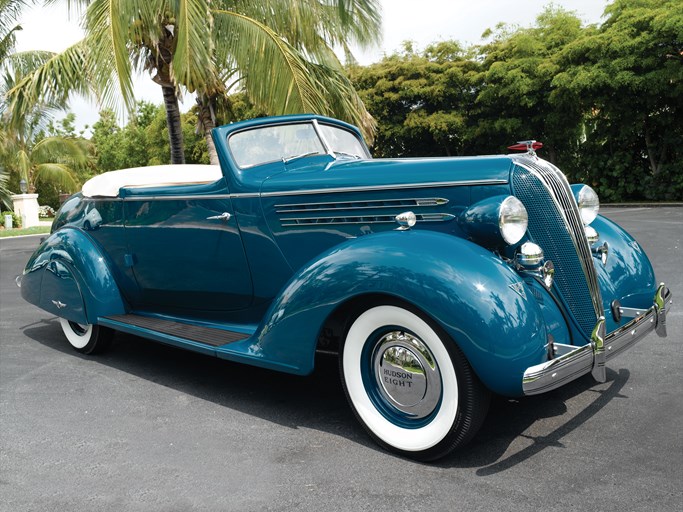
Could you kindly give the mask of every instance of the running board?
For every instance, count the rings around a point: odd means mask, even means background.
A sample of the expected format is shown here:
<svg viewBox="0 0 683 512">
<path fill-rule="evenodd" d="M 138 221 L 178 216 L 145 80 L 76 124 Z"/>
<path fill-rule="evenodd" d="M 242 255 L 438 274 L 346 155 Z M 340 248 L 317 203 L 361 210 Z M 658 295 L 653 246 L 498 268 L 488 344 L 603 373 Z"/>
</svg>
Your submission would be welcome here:
<svg viewBox="0 0 683 512">
<path fill-rule="evenodd" d="M 100 318 L 98 323 L 119 330 L 127 330 L 125 326 L 136 328 L 132 333 L 136 334 L 138 329 L 154 332 L 213 347 L 218 347 L 248 338 L 249 334 L 241 332 L 206 327 L 169 320 L 132 314 L 126 314 Z"/>
<path fill-rule="evenodd" d="M 301 375 L 309 372 L 302 372 L 300 367 L 277 360 L 266 358 L 253 337 L 257 329 L 256 325 L 247 325 L 225 324 L 225 328 L 214 328 L 156 317 L 131 314 L 98 317 L 97 321 L 99 325 L 180 348 L 231 361 L 249 364 L 259 367 Z"/>
</svg>

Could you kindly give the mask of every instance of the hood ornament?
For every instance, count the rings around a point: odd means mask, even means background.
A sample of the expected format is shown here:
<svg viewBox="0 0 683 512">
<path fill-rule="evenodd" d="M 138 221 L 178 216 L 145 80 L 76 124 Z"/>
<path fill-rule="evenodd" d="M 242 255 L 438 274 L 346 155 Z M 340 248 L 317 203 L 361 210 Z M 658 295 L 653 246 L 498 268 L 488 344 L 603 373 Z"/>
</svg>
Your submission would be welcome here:
<svg viewBox="0 0 683 512">
<path fill-rule="evenodd" d="M 514 145 L 508 146 L 508 149 L 514 151 L 526 151 L 527 156 L 536 157 L 536 150 L 537 150 L 543 147 L 543 143 L 533 140 L 528 140 L 526 141 L 520 141 Z"/>
</svg>

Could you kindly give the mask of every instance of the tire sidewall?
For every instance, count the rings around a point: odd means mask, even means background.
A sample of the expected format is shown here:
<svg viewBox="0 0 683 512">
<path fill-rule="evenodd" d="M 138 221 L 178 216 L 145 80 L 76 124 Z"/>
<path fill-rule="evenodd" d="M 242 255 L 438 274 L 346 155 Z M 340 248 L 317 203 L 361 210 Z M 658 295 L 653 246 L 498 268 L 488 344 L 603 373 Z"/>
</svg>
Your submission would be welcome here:
<svg viewBox="0 0 683 512">
<path fill-rule="evenodd" d="M 84 330 L 84 332 L 80 333 L 75 330 L 73 325 L 74 323 L 64 318 L 60 318 L 60 324 L 65 336 L 72 347 L 76 350 L 87 354 L 89 346 L 94 345 L 94 341 L 96 337 L 96 327 L 92 324 L 76 324 Z"/>
<path fill-rule="evenodd" d="M 446 345 L 451 340 L 444 340 L 433 327 L 417 314 L 402 307 L 391 305 L 380 305 L 368 309 L 357 317 L 350 327 L 344 340 L 340 358 L 343 384 L 355 414 L 373 437 L 392 450 L 415 455 L 432 451 L 452 435 L 459 411 L 460 399 L 458 376 L 451 353 Z M 440 371 L 442 392 L 441 399 L 428 423 L 414 428 L 408 428 L 393 422 L 375 406 L 367 388 L 368 382 L 363 378 L 364 354 L 367 350 L 367 343 L 374 343 L 377 338 L 376 333 L 386 328 L 405 330 L 419 338 L 432 353 Z"/>
</svg>

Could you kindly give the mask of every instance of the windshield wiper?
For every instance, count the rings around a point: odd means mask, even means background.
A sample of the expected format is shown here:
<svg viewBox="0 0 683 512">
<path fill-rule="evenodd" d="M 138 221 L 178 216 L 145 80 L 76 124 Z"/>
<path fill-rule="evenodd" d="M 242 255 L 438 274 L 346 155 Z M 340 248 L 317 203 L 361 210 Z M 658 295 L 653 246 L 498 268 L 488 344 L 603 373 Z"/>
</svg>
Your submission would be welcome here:
<svg viewBox="0 0 683 512">
<path fill-rule="evenodd" d="M 308 152 L 288 157 L 283 157 L 282 159 L 283 163 L 287 164 L 288 163 L 297 159 L 320 154 L 318 151 L 311 151 L 313 152 Z"/>
<path fill-rule="evenodd" d="M 340 151 L 333 151 L 335 155 L 350 157 L 356 159 L 361 159 L 362 157 L 356 154 L 349 153 Z"/>
</svg>

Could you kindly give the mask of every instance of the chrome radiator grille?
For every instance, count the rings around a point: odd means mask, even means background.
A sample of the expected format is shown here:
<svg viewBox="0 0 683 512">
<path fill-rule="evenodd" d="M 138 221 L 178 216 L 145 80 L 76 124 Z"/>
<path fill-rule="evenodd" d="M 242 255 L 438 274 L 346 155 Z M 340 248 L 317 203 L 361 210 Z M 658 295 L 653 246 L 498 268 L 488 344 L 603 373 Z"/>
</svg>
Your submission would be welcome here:
<svg viewBox="0 0 683 512">
<path fill-rule="evenodd" d="M 589 337 L 599 317 L 604 315 L 597 277 L 590 248 L 585 237 L 583 224 L 571 190 L 564 176 L 557 168 L 546 162 L 522 156 L 514 158 L 515 166 L 512 176 L 512 185 L 514 193 L 527 208 L 529 216 L 529 232 L 534 241 L 543 248 L 547 259 L 552 260 L 555 265 L 555 286 L 573 317 L 584 334 Z"/>
</svg>

